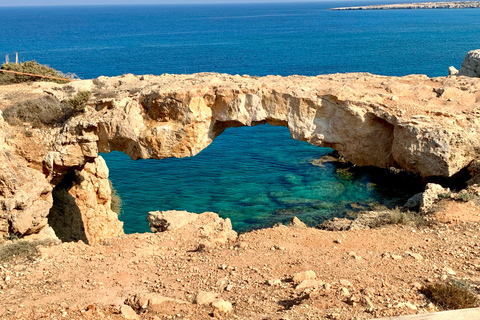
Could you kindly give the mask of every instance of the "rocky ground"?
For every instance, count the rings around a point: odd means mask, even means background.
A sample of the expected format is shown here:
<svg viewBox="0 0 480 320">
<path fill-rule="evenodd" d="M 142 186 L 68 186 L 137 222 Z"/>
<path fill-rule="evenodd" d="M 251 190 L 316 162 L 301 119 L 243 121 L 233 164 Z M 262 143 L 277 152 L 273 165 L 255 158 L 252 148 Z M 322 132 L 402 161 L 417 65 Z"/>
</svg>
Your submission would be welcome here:
<svg viewBox="0 0 480 320">
<path fill-rule="evenodd" d="M 479 236 L 480 210 L 474 199 L 467 203 L 443 199 L 438 213 L 431 216 L 431 226 L 419 228 L 402 225 L 390 225 L 374 229 L 331 232 L 299 226 L 282 226 L 245 233 L 234 238 L 227 225 L 212 214 L 201 214 L 198 219 L 176 230 L 159 233 L 133 234 L 107 240 L 98 245 L 88 246 L 81 242 L 56 244 L 39 247 L 40 255 L 4 256 L 5 248 L 12 244 L 9 240 L 2 245 L 0 269 L 0 316 L 4 319 L 274 319 L 366 319 L 387 316 L 432 312 L 439 309 L 418 291 L 422 285 L 452 278 L 465 282 L 478 289 L 480 284 Z"/>
</svg>

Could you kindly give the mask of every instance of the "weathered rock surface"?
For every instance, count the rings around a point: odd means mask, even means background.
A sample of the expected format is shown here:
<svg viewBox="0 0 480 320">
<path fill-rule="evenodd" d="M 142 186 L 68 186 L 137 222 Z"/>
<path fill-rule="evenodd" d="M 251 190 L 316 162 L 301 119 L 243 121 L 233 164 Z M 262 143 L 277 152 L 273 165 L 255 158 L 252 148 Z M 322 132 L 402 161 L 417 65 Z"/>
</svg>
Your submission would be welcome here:
<svg viewBox="0 0 480 320">
<path fill-rule="evenodd" d="M 131 75 L 74 82 L 65 86 L 49 83 L 39 83 L 32 87 L 20 87 L 31 94 L 56 96 L 60 101 L 83 89 L 95 93 L 84 111 L 69 119 L 63 126 L 47 130 L 33 128 L 26 132 L 28 125 L 13 127 L 1 122 L 0 144 L 5 151 L 2 171 L 4 184 L 11 186 L 1 194 L 3 230 L 15 230 L 20 234 L 33 232 L 43 225 L 52 204 L 52 187 L 60 184 L 66 176 L 82 176 L 87 180 L 68 192 L 73 197 L 84 198 L 77 205 L 80 210 L 85 236 L 104 232 L 99 230 L 118 230 L 118 223 L 107 209 L 109 191 L 103 178 L 81 172 L 88 163 L 95 163 L 100 152 L 123 151 L 134 159 L 194 156 L 205 148 L 228 127 L 257 125 L 266 123 L 288 127 L 294 139 L 306 141 L 314 145 L 335 148 L 340 155 L 361 166 L 398 167 L 421 175 L 450 177 L 477 159 L 480 146 L 479 122 L 477 103 L 480 98 L 480 79 L 460 77 L 430 78 L 420 75 L 413 75 L 400 78 L 379 76 L 368 74 L 341 74 L 310 77 L 297 76 L 283 77 L 276 76 L 258 77 L 205 73 L 190 75 L 136 76 Z M 1 109 L 8 107 L 7 90 L 0 92 Z M 21 178 L 14 178 L 17 174 L 7 174 L 14 166 L 18 172 L 23 167 L 25 172 Z M 96 242 L 116 232 L 106 232 L 90 241 Z M 92 218 L 93 210 L 104 216 Z"/>
<path fill-rule="evenodd" d="M 173 210 L 169 211 L 160 211 L 150 212 L 147 218 L 150 228 L 152 232 L 161 232 L 169 230 L 174 230 L 179 228 L 197 219 L 198 215 L 194 213 L 192 213 L 185 211 L 180 211 Z"/>
<path fill-rule="evenodd" d="M 461 75 L 471 77 L 480 77 L 480 49 L 476 49 L 478 50 L 473 50 L 467 53 L 467 54 L 461 66 L 457 75 Z"/>
</svg>

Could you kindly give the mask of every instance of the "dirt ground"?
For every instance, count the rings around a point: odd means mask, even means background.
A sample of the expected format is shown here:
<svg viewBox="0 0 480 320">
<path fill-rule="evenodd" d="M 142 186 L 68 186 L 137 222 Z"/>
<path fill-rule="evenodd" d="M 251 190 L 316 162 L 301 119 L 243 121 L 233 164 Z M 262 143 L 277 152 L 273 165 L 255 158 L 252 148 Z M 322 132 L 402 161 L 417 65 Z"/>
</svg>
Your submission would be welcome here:
<svg viewBox="0 0 480 320">
<path fill-rule="evenodd" d="M 480 287 L 479 231 L 480 209 L 474 202 L 464 203 L 444 200 L 440 212 L 433 216 L 435 222 L 433 226 L 420 229 L 401 225 L 391 225 L 376 229 L 332 232 L 309 228 L 280 226 L 241 234 L 236 241 L 205 248 L 199 245 L 202 240 L 196 231 L 203 228 L 200 220 L 176 230 L 160 233 L 134 234 L 108 240 L 101 245 L 89 246 L 82 243 L 64 243 L 40 248 L 41 255 L 28 258 L 20 257 L 4 260 L 0 265 L 0 318 L 5 319 L 154 319 L 367 319 L 378 317 L 433 312 L 439 309 L 417 290 L 424 284 L 452 278 Z M 205 291 L 230 303 L 233 309 L 224 313 L 207 301 L 204 305 L 194 302 L 198 291 Z M 147 294 L 156 298 L 155 303 L 143 303 L 144 308 L 137 309 L 137 314 L 128 314 L 124 302 L 135 295 L 141 299 Z M 316 278 L 299 283 L 302 279 L 312 278 L 312 273 L 293 275 L 309 270 L 314 271 Z"/>
</svg>

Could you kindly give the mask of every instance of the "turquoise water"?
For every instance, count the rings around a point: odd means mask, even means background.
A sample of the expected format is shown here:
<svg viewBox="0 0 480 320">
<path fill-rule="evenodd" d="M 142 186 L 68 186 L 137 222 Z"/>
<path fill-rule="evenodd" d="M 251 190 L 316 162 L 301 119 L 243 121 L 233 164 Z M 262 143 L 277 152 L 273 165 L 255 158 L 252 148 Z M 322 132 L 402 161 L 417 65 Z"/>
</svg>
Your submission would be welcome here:
<svg viewBox="0 0 480 320">
<path fill-rule="evenodd" d="M 460 66 L 467 51 L 480 47 L 480 10 L 449 10 L 327 11 L 328 7 L 371 4 L 367 1 L 278 4 L 131 6 L 0 8 L 0 57 L 19 51 L 21 61 L 35 60 L 66 72 L 72 72 L 83 78 L 93 78 L 101 75 L 183 73 L 214 71 L 235 74 L 265 75 L 270 74 L 289 75 L 293 74 L 312 75 L 340 72 L 366 72 L 398 76 L 415 73 L 437 76 L 445 75 L 450 65 Z M 271 225 L 295 215 L 313 225 L 333 216 L 342 216 L 353 209 L 379 202 L 392 207 L 417 190 L 416 186 L 401 183 L 398 189 L 390 188 L 393 177 L 382 171 L 374 170 L 365 172 L 354 169 L 352 175 L 339 174 L 333 163 L 320 167 L 312 165 L 311 161 L 331 151 L 290 139 L 287 128 L 259 126 L 252 128 L 233 128 L 226 131 L 209 147 L 197 156 L 187 159 L 142 160 L 134 162 L 124 155 L 115 153 L 104 155 L 109 165 L 113 184 L 123 200 L 123 212 L 120 217 L 125 223 L 126 233 L 147 231 L 146 215 L 152 210 L 182 209 L 196 212 L 214 211 L 231 218 L 236 229 L 242 231 Z"/>
</svg>

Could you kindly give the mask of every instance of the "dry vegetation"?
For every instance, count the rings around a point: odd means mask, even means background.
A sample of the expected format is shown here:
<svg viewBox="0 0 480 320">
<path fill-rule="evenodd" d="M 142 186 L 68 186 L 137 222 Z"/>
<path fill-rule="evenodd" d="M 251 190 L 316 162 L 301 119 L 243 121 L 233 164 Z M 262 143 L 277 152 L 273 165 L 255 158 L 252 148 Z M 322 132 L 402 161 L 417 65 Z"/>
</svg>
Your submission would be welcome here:
<svg viewBox="0 0 480 320">
<path fill-rule="evenodd" d="M 66 75 L 61 72 L 49 67 L 45 65 L 40 64 L 32 60 L 22 63 L 17 64 L 13 63 L 4 63 L 1 67 L 2 70 L 6 70 L 40 75 L 61 78 L 70 79 L 74 77 L 74 75 Z M 1 72 L 0 73 L 0 85 L 33 81 L 46 81 L 60 83 L 67 83 L 68 81 L 57 80 L 55 79 L 41 78 L 27 75 L 23 75 Z"/>
</svg>

